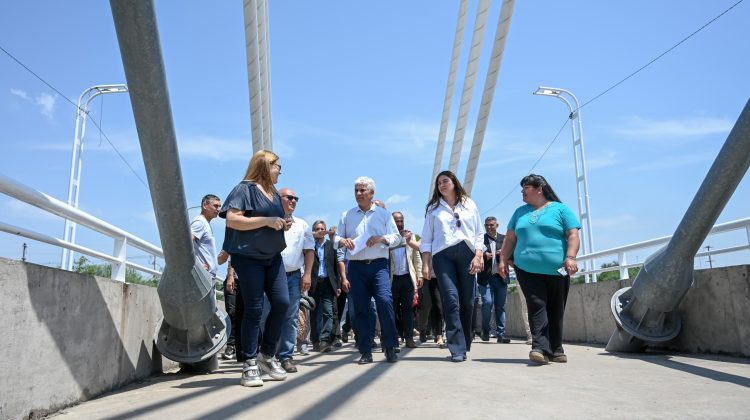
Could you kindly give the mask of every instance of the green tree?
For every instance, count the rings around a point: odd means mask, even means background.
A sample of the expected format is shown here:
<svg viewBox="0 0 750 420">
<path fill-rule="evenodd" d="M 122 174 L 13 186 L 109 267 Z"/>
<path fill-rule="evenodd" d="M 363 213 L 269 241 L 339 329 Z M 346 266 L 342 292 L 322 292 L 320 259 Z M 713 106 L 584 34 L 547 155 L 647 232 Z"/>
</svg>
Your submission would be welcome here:
<svg viewBox="0 0 750 420">
<path fill-rule="evenodd" d="M 597 282 L 607 281 L 620 280 L 620 276 L 619 269 L 614 269 L 616 270 L 604 272 L 597 275 Z M 640 267 L 632 267 L 628 269 L 629 278 L 634 279 L 640 271 Z M 613 261 L 611 262 L 602 264 L 600 268 L 612 268 L 619 267 L 618 261 Z"/>
<path fill-rule="evenodd" d="M 73 271 L 82 274 L 110 278 L 112 273 L 112 268 L 111 264 L 101 263 L 103 264 L 93 264 L 84 256 L 80 256 L 78 260 L 73 263 Z M 158 286 L 158 279 L 150 278 L 149 279 L 145 278 L 133 268 L 126 268 L 126 282 L 130 283 L 141 284 L 153 287 Z"/>
</svg>

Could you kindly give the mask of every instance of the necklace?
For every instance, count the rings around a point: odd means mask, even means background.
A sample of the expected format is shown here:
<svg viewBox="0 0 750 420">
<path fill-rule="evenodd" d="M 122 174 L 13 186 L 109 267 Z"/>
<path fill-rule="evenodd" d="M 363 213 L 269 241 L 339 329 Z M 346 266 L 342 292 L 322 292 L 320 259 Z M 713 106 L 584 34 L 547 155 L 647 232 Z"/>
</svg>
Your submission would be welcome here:
<svg viewBox="0 0 750 420">
<path fill-rule="evenodd" d="M 551 202 L 552 201 L 548 201 L 547 203 L 538 209 L 537 209 L 529 215 L 528 220 L 530 224 L 536 224 L 540 216 L 541 217 L 546 211 L 546 209 Z"/>
</svg>

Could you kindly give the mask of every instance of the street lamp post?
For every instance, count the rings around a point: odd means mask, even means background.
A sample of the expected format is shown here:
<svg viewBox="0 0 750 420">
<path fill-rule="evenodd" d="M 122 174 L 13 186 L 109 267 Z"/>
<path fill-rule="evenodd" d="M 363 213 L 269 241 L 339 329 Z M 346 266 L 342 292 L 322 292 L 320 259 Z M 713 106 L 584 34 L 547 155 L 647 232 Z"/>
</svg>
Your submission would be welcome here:
<svg viewBox="0 0 750 420">
<path fill-rule="evenodd" d="M 560 88 L 540 87 L 532 94 L 543 96 L 555 97 L 565 102 L 570 112 L 571 126 L 573 141 L 575 170 L 576 172 L 576 183 L 578 198 L 578 209 L 579 215 L 583 228 L 583 235 L 584 237 L 582 241 L 584 255 L 594 252 L 593 229 L 591 220 L 585 156 L 582 125 L 580 113 L 580 105 L 578 100 L 572 92 Z M 587 261 L 585 263 L 586 270 L 589 271 L 596 268 L 595 261 Z M 591 280 L 587 274 L 585 277 L 587 283 L 591 281 L 596 282 L 596 274 L 593 274 Z M 575 104 L 575 109 L 566 97 L 567 95 Z"/>
<path fill-rule="evenodd" d="M 67 200 L 67 204 L 77 208 L 78 204 L 81 172 L 83 143 L 85 134 L 86 120 L 88 113 L 88 105 L 95 98 L 100 95 L 112 93 L 123 93 L 128 92 L 127 86 L 122 84 L 115 85 L 102 85 L 94 86 L 85 90 L 80 96 L 77 105 L 76 122 L 69 180 L 69 186 Z M 77 224 L 66 219 L 64 229 L 64 241 L 75 243 L 76 229 Z M 63 247 L 61 259 L 61 268 L 71 270 L 73 263 L 73 252 Z"/>
</svg>

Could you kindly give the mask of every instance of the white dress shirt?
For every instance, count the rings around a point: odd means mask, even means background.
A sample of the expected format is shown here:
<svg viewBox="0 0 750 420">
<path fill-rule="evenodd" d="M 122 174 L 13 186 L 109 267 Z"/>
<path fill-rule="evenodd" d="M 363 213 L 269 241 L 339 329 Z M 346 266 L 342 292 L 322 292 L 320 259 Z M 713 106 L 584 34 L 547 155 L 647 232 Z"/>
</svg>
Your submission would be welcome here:
<svg viewBox="0 0 750 420">
<path fill-rule="evenodd" d="M 334 247 L 338 249 L 340 241 L 345 238 L 354 239 L 362 235 L 373 236 L 382 236 L 387 242 L 387 244 L 377 244 L 374 246 L 365 248 L 353 255 L 348 251 L 346 253 L 346 260 L 365 260 L 389 257 L 389 247 L 394 246 L 400 242 L 401 238 L 392 216 L 389 212 L 378 206 L 373 204 L 366 212 L 361 210 L 359 207 L 355 207 L 343 213 L 337 229 L 334 242 Z"/>
<path fill-rule="evenodd" d="M 427 213 L 423 227 L 420 250 L 422 252 L 429 252 L 433 255 L 447 248 L 463 241 L 473 250 L 485 251 L 483 240 L 485 231 L 477 206 L 471 198 L 466 197 L 462 203 L 458 203 L 453 210 L 441 197 L 437 206 Z M 458 219 L 462 223 L 458 228 Z M 459 215 L 457 219 L 454 214 Z"/>
<path fill-rule="evenodd" d="M 409 275 L 409 270 L 406 250 L 405 246 L 400 246 L 392 250 L 392 256 L 394 260 L 393 271 L 393 275 Z"/>
<path fill-rule="evenodd" d="M 289 230 L 284 232 L 286 247 L 281 253 L 282 258 L 286 272 L 292 272 L 303 268 L 304 262 L 304 255 L 303 250 L 314 249 L 315 243 L 311 230 L 305 220 L 293 216 L 294 221 Z"/>
</svg>

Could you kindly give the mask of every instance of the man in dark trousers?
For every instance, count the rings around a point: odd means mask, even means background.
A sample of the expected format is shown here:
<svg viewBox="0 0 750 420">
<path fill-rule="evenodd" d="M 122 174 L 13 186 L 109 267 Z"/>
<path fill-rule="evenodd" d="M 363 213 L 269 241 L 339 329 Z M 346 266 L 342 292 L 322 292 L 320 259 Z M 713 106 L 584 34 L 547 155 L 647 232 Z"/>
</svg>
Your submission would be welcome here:
<svg viewBox="0 0 750 420">
<path fill-rule="evenodd" d="M 325 221 L 319 220 L 314 222 L 312 228 L 315 239 L 314 259 L 311 272 L 312 280 L 311 292 L 317 302 L 315 315 L 311 315 L 311 338 L 315 341 L 316 336 L 319 341 L 319 351 L 326 352 L 331 352 L 335 331 L 335 325 L 334 306 L 336 302 L 336 298 L 341 292 L 342 286 L 338 271 L 339 252 L 333 247 L 333 243 L 327 234 L 320 234 L 327 231 Z"/>
<path fill-rule="evenodd" d="M 484 244 L 486 248 L 484 254 L 484 270 L 478 274 L 478 289 L 482 305 L 482 328 L 481 337 L 483 341 L 489 341 L 492 310 L 494 305 L 496 326 L 497 326 L 496 335 L 498 343 L 510 343 L 510 339 L 505 336 L 505 306 L 507 294 L 508 281 L 498 273 L 498 264 L 503 241 L 505 236 L 497 232 L 498 224 L 496 217 L 490 216 L 485 219 L 485 227 Z"/>
</svg>

